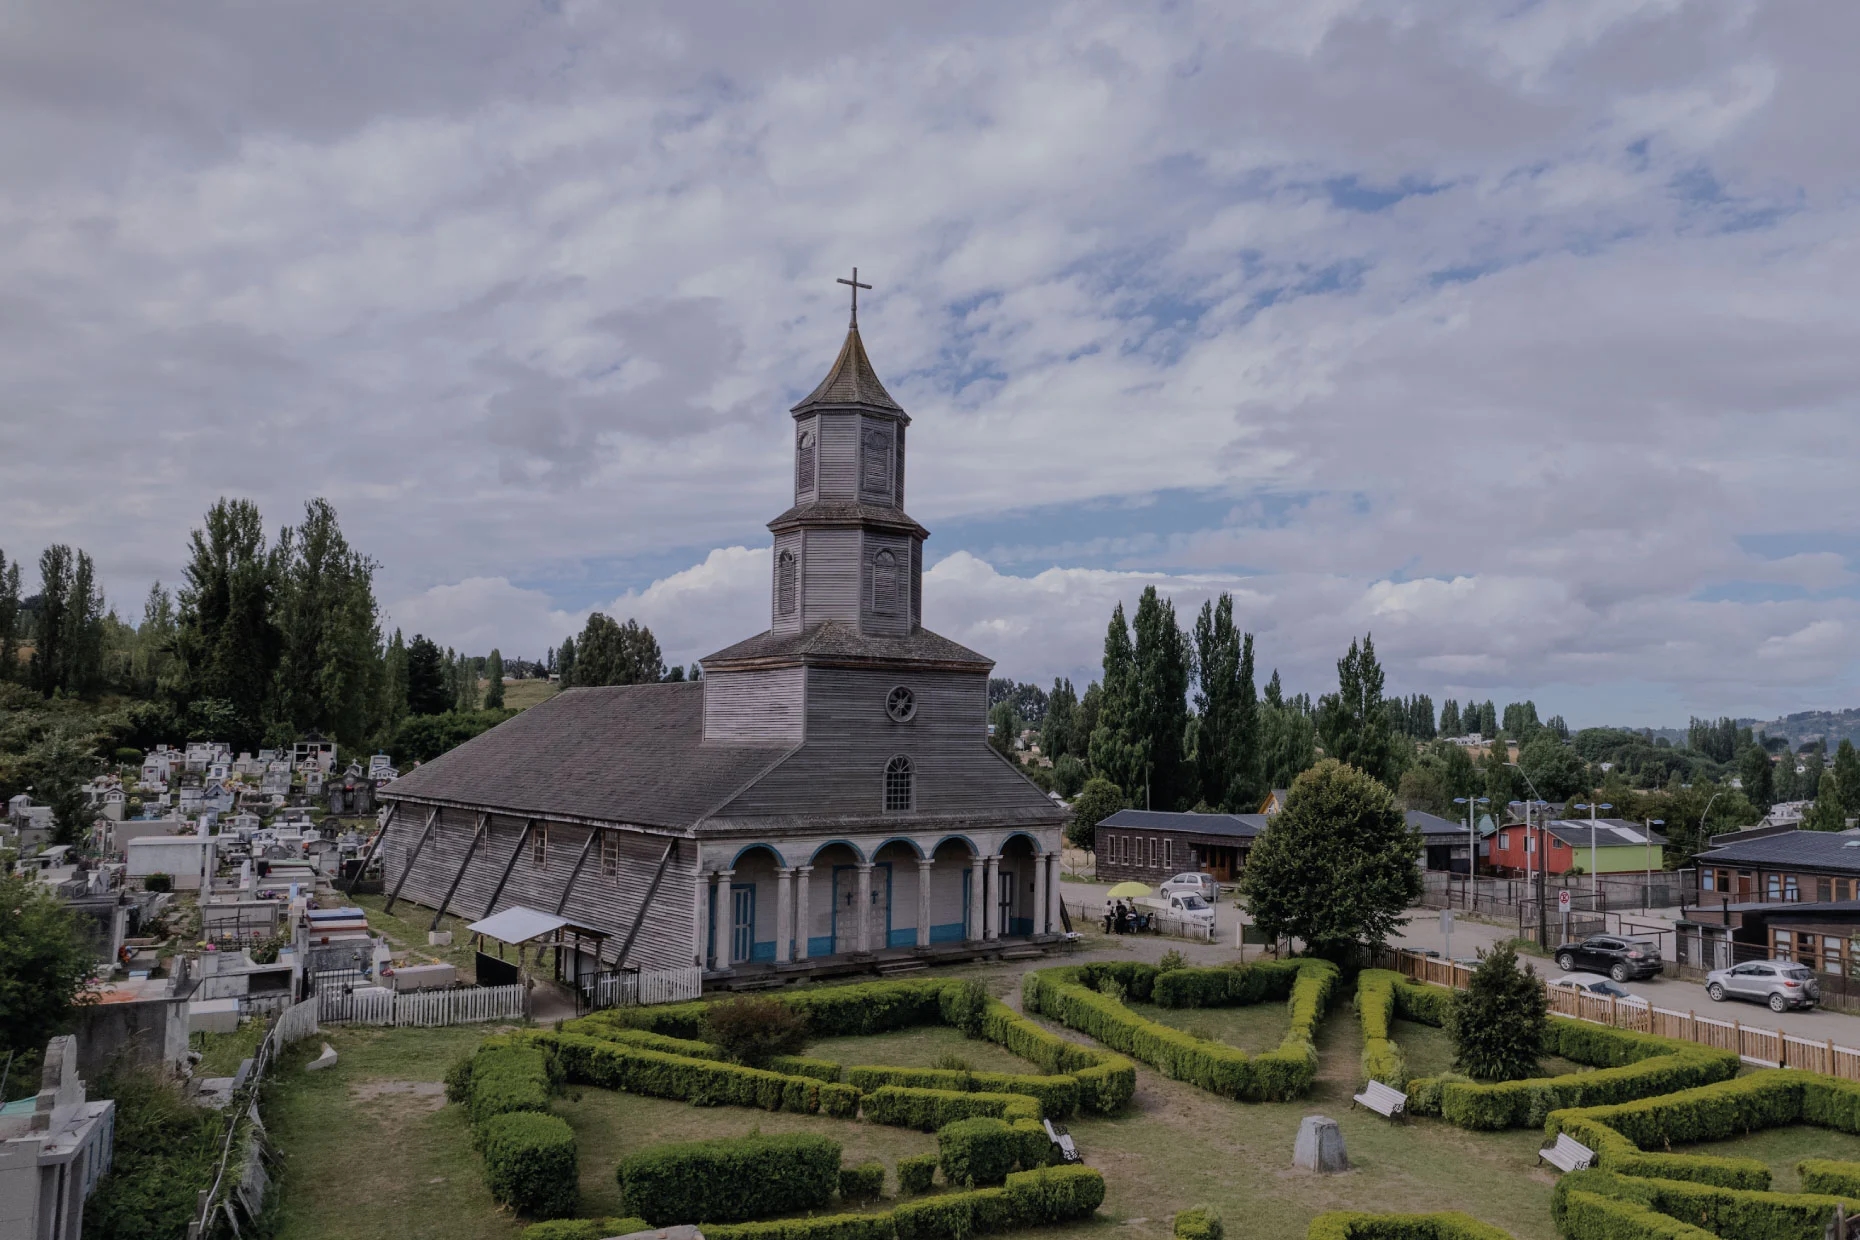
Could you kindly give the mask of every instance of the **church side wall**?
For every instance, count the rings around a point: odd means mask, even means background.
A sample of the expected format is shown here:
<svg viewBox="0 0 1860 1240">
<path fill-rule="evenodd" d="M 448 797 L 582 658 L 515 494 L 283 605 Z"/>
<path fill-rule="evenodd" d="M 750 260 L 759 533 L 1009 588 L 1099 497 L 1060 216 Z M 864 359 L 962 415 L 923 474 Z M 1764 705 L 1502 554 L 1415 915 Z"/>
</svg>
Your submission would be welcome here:
<svg viewBox="0 0 1860 1240">
<path fill-rule="evenodd" d="M 597 839 L 575 882 L 562 916 L 610 935 L 605 951 L 609 964 L 631 926 L 665 849 L 666 837 L 625 830 L 606 831 L 618 844 L 617 873 L 603 873 L 602 845 Z M 695 924 L 689 895 L 696 880 L 696 842 L 681 839 L 628 956 L 628 966 L 671 968 L 691 965 Z M 499 910 L 516 905 L 553 912 L 591 828 L 540 822 L 547 841 L 538 867 L 534 838 L 526 842 L 496 905 Z M 471 810 L 442 809 L 435 836 L 427 842 L 401 891 L 401 899 L 435 909 L 465 858 L 478 817 Z M 448 910 L 470 921 L 489 915 L 488 901 L 522 833 L 523 819 L 494 814 L 489 833 L 473 854 Z M 430 812 L 429 807 L 402 802 L 381 848 L 386 886 L 391 891 L 402 876 Z"/>
<path fill-rule="evenodd" d="M 780 742 L 797 743 L 802 739 L 805 677 L 803 668 L 795 667 L 746 672 L 715 673 L 705 678 L 704 686 L 704 739 L 721 742 Z"/>
</svg>

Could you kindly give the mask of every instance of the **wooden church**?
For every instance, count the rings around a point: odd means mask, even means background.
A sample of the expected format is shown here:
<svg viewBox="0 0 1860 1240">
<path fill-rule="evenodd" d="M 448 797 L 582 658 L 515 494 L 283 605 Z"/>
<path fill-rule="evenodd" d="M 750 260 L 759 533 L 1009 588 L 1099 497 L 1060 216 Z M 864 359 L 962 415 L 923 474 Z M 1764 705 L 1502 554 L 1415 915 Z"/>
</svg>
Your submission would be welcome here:
<svg viewBox="0 0 1860 1240">
<path fill-rule="evenodd" d="M 701 681 L 568 690 L 383 787 L 388 822 L 378 840 L 385 884 L 401 898 L 475 919 L 518 907 L 566 921 L 590 947 L 574 957 L 574 974 L 703 966 L 706 983 L 739 984 L 762 975 L 857 971 L 925 958 L 963 958 L 1046 941 L 1061 929 L 1058 864 L 1065 813 L 986 743 L 988 658 L 921 627 L 923 529 L 904 510 L 908 416 L 878 380 L 857 330 L 856 291 L 852 320 L 840 353 L 819 386 L 794 408 L 793 505 L 772 522 L 769 630 L 703 658 Z"/>
</svg>

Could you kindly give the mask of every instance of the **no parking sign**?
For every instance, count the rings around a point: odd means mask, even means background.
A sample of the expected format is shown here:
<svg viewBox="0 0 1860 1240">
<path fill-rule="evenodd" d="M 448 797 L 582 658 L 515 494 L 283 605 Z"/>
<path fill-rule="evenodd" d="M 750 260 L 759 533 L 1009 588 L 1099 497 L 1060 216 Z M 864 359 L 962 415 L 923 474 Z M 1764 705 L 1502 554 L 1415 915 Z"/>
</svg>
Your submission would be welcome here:
<svg viewBox="0 0 1860 1240">
<path fill-rule="evenodd" d="M 1571 910 L 1572 900 L 1571 892 L 1566 888 L 1558 892 L 1558 903 L 1560 912 L 1566 914 Z"/>
</svg>

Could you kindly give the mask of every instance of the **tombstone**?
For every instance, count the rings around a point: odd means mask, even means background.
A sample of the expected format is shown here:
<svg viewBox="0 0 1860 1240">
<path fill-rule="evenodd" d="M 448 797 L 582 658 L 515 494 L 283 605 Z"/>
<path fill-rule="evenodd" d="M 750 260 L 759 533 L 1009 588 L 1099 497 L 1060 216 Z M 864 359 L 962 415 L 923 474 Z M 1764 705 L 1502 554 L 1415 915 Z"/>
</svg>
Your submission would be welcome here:
<svg viewBox="0 0 1860 1240">
<path fill-rule="evenodd" d="M 1294 1166 L 1323 1174 L 1339 1173 L 1348 1170 L 1348 1162 L 1340 1130 L 1335 1120 L 1320 1114 L 1303 1117 L 1296 1137 L 1293 1162 Z"/>
</svg>

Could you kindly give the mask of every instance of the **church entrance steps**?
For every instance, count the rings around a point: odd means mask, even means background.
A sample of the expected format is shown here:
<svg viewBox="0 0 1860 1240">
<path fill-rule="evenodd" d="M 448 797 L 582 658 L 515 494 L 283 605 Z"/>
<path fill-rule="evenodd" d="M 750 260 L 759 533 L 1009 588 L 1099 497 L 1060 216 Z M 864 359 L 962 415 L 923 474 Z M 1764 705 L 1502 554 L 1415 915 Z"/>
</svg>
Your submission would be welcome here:
<svg viewBox="0 0 1860 1240">
<path fill-rule="evenodd" d="M 877 966 L 877 972 L 882 976 L 889 977 L 901 974 L 925 970 L 928 966 L 922 959 L 912 959 L 882 963 Z"/>
</svg>

